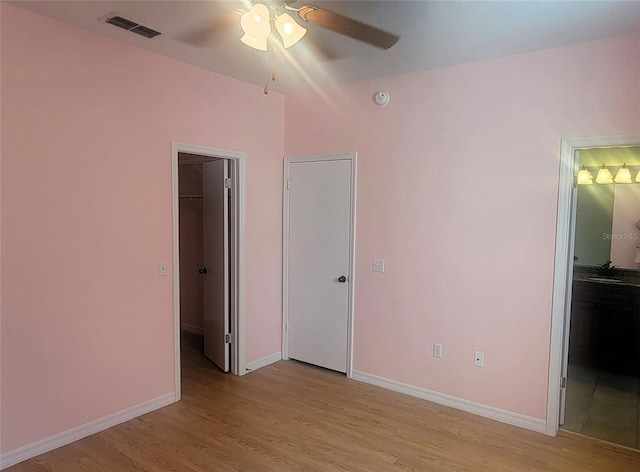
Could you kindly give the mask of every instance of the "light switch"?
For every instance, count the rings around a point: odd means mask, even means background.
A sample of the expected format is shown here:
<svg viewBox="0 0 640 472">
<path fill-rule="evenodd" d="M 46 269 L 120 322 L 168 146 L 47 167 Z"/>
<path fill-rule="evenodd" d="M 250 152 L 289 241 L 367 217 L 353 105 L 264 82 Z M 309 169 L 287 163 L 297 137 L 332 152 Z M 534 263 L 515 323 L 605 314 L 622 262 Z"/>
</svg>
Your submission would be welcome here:
<svg viewBox="0 0 640 472">
<path fill-rule="evenodd" d="M 376 272 L 380 272 L 380 273 L 384 272 L 384 260 L 382 259 L 373 259 L 372 271 Z"/>
<path fill-rule="evenodd" d="M 167 276 L 168 274 L 167 264 L 164 262 L 160 262 L 158 266 L 158 275 L 161 276 Z"/>
</svg>

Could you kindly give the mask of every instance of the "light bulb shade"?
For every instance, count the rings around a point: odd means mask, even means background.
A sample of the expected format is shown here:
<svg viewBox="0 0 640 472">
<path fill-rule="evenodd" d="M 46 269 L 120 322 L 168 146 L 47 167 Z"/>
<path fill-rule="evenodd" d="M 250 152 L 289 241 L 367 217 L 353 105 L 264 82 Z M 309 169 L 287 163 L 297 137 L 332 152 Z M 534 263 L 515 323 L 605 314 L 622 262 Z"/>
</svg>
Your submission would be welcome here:
<svg viewBox="0 0 640 472">
<path fill-rule="evenodd" d="M 593 176 L 587 169 L 583 167 L 578 173 L 577 179 L 577 183 L 580 185 L 588 185 L 593 184 Z"/>
<path fill-rule="evenodd" d="M 635 181 L 636 182 L 640 183 L 640 170 L 639 170 L 636 176 Z"/>
<path fill-rule="evenodd" d="M 267 47 L 267 40 L 271 32 L 271 28 L 269 18 L 269 9 L 263 4 L 257 3 L 241 16 L 241 26 L 245 34 L 240 40 L 245 44 L 253 48 L 266 51 Z"/>
<path fill-rule="evenodd" d="M 252 37 L 245 33 L 241 38 L 241 41 L 245 44 L 255 49 L 263 51 L 267 51 L 267 39 L 260 39 Z"/>
<path fill-rule="evenodd" d="M 287 13 L 281 13 L 275 21 L 275 26 L 283 42 L 283 47 L 288 48 L 295 44 L 306 34 L 307 30 L 301 26 Z"/>
<path fill-rule="evenodd" d="M 615 177 L 614 181 L 617 183 L 632 183 L 631 173 L 629 169 L 627 167 L 625 163 L 618 171 Z"/>
<path fill-rule="evenodd" d="M 596 178 L 596 183 L 601 184 L 608 184 L 613 182 L 613 177 L 611 173 L 608 168 L 607 168 L 603 165 L 599 170 L 597 175 Z"/>
</svg>

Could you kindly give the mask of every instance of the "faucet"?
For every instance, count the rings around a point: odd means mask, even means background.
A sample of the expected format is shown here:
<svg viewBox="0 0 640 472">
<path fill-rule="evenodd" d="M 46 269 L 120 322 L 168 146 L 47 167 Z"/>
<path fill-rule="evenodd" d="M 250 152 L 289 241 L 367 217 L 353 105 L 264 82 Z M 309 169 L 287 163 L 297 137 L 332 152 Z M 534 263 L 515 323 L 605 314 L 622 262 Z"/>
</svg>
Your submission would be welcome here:
<svg viewBox="0 0 640 472">
<path fill-rule="evenodd" d="M 608 259 L 605 263 L 598 267 L 597 274 L 601 276 L 613 276 L 614 272 L 615 266 L 612 265 L 612 261 Z"/>
</svg>

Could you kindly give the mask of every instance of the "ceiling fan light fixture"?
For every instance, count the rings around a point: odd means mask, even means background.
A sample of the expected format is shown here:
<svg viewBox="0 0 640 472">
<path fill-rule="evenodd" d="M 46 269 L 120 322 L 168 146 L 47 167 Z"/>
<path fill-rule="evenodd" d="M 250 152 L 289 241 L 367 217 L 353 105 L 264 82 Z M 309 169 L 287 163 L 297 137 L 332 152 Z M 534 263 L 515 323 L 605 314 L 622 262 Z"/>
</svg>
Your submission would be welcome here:
<svg viewBox="0 0 640 472">
<path fill-rule="evenodd" d="M 285 48 L 289 48 L 297 43 L 306 34 L 307 30 L 301 26 L 287 13 L 282 13 L 275 19 L 275 26 L 281 38 Z"/>
<path fill-rule="evenodd" d="M 267 51 L 267 40 L 271 33 L 271 28 L 269 18 L 269 10 L 264 4 L 258 3 L 241 16 L 241 27 L 245 33 L 241 39 L 243 43 L 255 49 Z"/>
<path fill-rule="evenodd" d="M 262 51 L 267 51 L 267 39 L 259 39 L 249 35 L 246 32 L 240 39 L 243 43 L 252 48 Z"/>
</svg>

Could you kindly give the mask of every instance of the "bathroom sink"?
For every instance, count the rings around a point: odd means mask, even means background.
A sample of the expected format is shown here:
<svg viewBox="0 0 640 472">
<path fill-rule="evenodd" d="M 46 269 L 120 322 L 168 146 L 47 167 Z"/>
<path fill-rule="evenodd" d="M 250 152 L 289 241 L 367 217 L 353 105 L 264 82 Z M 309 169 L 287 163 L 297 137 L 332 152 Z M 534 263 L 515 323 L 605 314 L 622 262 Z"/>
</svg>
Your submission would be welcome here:
<svg viewBox="0 0 640 472">
<path fill-rule="evenodd" d="M 618 283 L 623 282 L 621 281 L 623 280 L 614 278 L 606 277 L 590 277 L 589 280 L 594 281 L 601 282 L 605 282 Z"/>
</svg>

